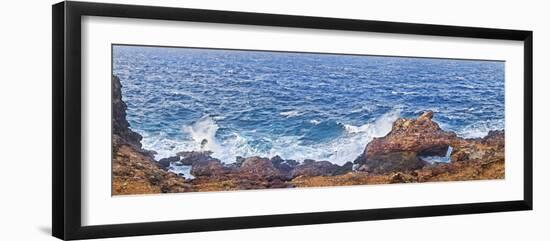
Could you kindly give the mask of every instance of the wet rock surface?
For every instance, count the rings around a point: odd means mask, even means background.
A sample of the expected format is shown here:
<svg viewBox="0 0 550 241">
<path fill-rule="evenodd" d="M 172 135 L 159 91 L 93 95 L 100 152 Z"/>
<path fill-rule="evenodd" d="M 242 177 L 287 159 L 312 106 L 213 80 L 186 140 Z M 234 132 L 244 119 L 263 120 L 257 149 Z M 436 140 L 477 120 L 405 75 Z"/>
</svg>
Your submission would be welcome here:
<svg viewBox="0 0 550 241">
<path fill-rule="evenodd" d="M 124 144 L 133 145 L 138 151 L 142 146 L 141 144 L 142 136 L 135 132 L 130 129 L 130 125 L 126 119 L 126 109 L 127 107 L 125 103 L 122 99 L 121 85 L 119 77 L 112 76 L 111 85 L 112 83 L 112 121 L 113 145 Z"/>
<path fill-rule="evenodd" d="M 244 178 L 251 179 L 264 179 L 268 180 L 279 179 L 287 179 L 284 175 L 280 170 L 275 167 L 270 159 L 258 157 L 249 157 L 251 158 L 246 158 L 236 172 L 238 174 Z"/>
<path fill-rule="evenodd" d="M 505 135 L 504 131 L 490 131 L 487 136 L 483 138 L 471 139 L 463 139 L 457 138 L 452 144 L 453 150 L 451 154 L 451 159 L 453 162 L 470 161 L 486 161 L 484 162 L 493 161 L 504 160 L 504 155 Z"/>
<path fill-rule="evenodd" d="M 382 173 L 398 171 L 408 171 L 422 168 L 426 163 L 420 159 L 421 156 L 445 156 L 450 145 L 457 137 L 455 133 L 443 131 L 438 124 L 432 121 L 433 113 L 432 111 L 425 112 L 416 119 L 409 119 L 401 118 L 395 121 L 389 134 L 380 138 L 374 138 L 366 147 L 364 152 L 359 158 L 355 160 L 355 164 L 361 165 L 361 170 L 376 173 Z"/>
<path fill-rule="evenodd" d="M 183 152 L 179 152 L 175 155 L 181 157 L 181 163 L 184 165 L 192 165 L 197 162 L 210 160 L 213 157 L 209 156 L 213 153 L 210 151 L 187 151 Z"/>
<path fill-rule="evenodd" d="M 211 159 L 198 161 L 194 163 L 193 164 L 191 170 L 191 174 L 195 176 L 204 176 L 208 177 L 215 176 L 222 176 L 230 172 L 230 168 L 227 167 L 222 164 L 220 160 L 211 158 L 213 159 Z"/>
<path fill-rule="evenodd" d="M 172 156 L 174 157 L 163 158 L 158 161 L 159 165 L 163 168 L 165 169 L 169 167 L 172 163 L 178 162 L 180 161 L 180 157 L 178 156 Z"/>
<path fill-rule="evenodd" d="M 281 172 L 281 174 L 285 175 L 285 176 L 290 178 L 293 170 L 298 164 L 299 166 L 299 162 L 289 159 L 290 160 L 285 160 L 283 159 L 279 156 L 275 156 L 271 158 L 272 165 Z"/>
<path fill-rule="evenodd" d="M 291 177 L 294 178 L 301 176 L 325 176 L 340 175 L 352 171 L 352 166 L 351 162 L 346 163 L 344 166 L 340 166 L 327 161 L 316 161 L 311 160 L 305 161 L 300 165 L 296 166 L 291 173 Z"/>
</svg>

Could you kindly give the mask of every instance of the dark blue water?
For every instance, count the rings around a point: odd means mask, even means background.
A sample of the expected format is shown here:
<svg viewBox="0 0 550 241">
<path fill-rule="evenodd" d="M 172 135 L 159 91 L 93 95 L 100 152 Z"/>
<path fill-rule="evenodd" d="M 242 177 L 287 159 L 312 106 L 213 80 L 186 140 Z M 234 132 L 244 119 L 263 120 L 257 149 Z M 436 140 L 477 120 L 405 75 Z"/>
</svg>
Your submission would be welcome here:
<svg viewBox="0 0 550 241">
<path fill-rule="evenodd" d="M 214 156 L 231 163 L 237 156 L 270 156 L 279 155 L 285 158 L 327 160 L 338 163 L 354 160 L 373 137 L 386 135 L 397 117 L 415 117 L 425 110 L 435 111 L 435 120 L 445 129 L 454 131 L 465 137 L 478 137 L 486 135 L 489 130 L 504 128 L 504 62 L 413 58 L 308 54 L 171 48 L 115 46 L 113 50 L 113 72 L 122 80 L 124 101 L 128 104 L 127 115 L 132 128 L 143 135 L 145 148 L 157 151 L 159 157 L 172 155 L 179 151 L 206 149 L 214 151 Z M 205 139 L 209 141 L 204 145 L 199 144 Z"/>
</svg>

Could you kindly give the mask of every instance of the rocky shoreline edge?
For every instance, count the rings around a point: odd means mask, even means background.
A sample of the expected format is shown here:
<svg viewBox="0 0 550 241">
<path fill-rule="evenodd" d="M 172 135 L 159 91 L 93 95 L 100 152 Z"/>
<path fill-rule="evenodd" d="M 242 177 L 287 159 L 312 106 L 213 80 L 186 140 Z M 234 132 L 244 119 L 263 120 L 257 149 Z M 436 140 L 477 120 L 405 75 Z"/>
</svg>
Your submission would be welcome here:
<svg viewBox="0 0 550 241">
<path fill-rule="evenodd" d="M 171 157 L 155 161 L 153 153 L 142 148 L 141 135 L 131 130 L 126 118 L 126 105 L 122 100 L 120 79 L 112 75 L 112 175 L 112 195 L 238 190 L 276 188 L 313 187 L 375 184 L 408 183 L 500 179 L 504 179 L 504 131 L 490 131 L 486 137 L 473 139 L 462 138 L 451 132 L 442 130 L 436 122 L 432 121 L 433 112 L 427 111 L 415 119 L 400 118 L 393 123 L 392 130 L 386 136 L 374 139 L 366 145 L 364 152 L 357 158 L 340 166 L 327 161 L 307 160 L 300 162 L 293 160 L 285 160 L 277 156 L 269 158 L 261 157 L 236 157 L 235 163 L 225 164 L 215 158 L 207 151 L 180 152 Z M 191 174 L 196 178 L 187 179 L 167 170 L 170 165 L 186 165 L 191 167 Z M 449 157 L 449 162 L 430 162 L 433 157 Z"/>
</svg>

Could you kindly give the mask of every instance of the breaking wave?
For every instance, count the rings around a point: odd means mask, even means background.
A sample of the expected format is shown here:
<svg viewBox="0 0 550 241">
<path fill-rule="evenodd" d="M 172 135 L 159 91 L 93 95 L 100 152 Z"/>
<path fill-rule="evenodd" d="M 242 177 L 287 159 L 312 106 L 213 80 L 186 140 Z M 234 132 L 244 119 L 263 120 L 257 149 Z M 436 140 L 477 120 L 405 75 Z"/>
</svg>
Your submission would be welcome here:
<svg viewBox="0 0 550 241">
<path fill-rule="evenodd" d="M 288 118 L 299 116 L 302 114 L 298 111 L 296 110 L 292 110 L 290 111 L 285 111 L 280 113 L 280 115 L 284 116 Z"/>
<path fill-rule="evenodd" d="M 479 121 L 473 124 L 466 126 L 457 132 L 457 135 L 461 137 L 468 138 L 479 138 L 484 137 L 487 135 L 489 131 L 496 130 L 500 130 L 504 129 L 504 120 L 500 119 L 502 120 L 493 120 Z"/>
<path fill-rule="evenodd" d="M 257 145 L 258 140 L 239 133 L 233 133 L 226 138 L 220 138 L 217 134 L 220 127 L 211 117 L 203 117 L 191 125 L 182 128 L 182 136 L 187 136 L 187 139 L 173 140 L 162 134 L 154 136 L 144 136 L 144 148 L 157 151 L 156 159 L 171 156 L 180 151 L 195 151 L 208 150 L 213 152 L 212 156 L 221 160 L 226 163 L 233 163 L 237 156 L 249 157 L 254 156 L 270 157 L 278 155 L 285 159 L 293 159 L 299 161 L 306 159 L 325 160 L 341 165 L 358 157 L 364 150 L 365 146 L 372 138 L 384 136 L 391 131 L 392 124 L 400 115 L 399 110 L 392 110 L 376 119 L 372 123 L 368 123 L 358 126 L 347 124 L 341 124 L 335 125 L 343 130 L 341 134 L 331 139 L 321 143 L 310 143 L 303 140 L 303 136 L 285 136 L 271 137 L 265 136 L 261 138 L 263 143 L 267 143 L 268 148 L 263 145 Z"/>
</svg>

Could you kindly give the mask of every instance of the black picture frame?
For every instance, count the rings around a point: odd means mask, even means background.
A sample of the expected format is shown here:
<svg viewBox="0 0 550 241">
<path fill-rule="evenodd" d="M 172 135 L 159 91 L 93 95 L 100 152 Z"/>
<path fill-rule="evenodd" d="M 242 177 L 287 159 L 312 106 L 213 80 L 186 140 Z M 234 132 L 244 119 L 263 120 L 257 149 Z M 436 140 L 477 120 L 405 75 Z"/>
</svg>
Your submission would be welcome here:
<svg viewBox="0 0 550 241">
<path fill-rule="evenodd" d="M 533 31 L 451 26 L 344 19 L 238 12 L 175 8 L 81 2 L 61 2 L 52 6 L 53 39 L 52 44 L 52 89 L 53 93 L 52 158 L 53 189 L 52 200 L 52 235 L 61 239 L 80 239 L 206 231 L 344 222 L 466 214 L 526 210 L 532 210 L 533 199 L 532 178 L 532 136 L 533 100 L 532 93 Z M 141 222 L 136 219 L 136 223 L 92 226 L 81 226 L 81 141 L 83 137 L 81 133 L 81 20 L 82 16 L 94 16 L 202 22 L 321 29 L 440 36 L 523 41 L 524 46 L 524 192 L 522 200 L 413 207 L 358 210 L 240 217 L 158 222 Z"/>
</svg>

